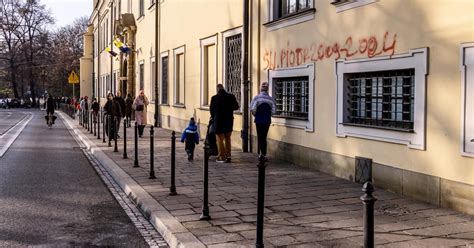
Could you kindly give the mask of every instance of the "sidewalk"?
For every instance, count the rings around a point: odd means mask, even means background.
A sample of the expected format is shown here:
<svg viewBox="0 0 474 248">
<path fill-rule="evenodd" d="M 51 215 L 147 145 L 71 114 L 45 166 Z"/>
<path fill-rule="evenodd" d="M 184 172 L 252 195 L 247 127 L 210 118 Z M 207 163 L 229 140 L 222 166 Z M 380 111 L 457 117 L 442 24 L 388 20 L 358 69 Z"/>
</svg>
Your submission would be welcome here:
<svg viewBox="0 0 474 248">
<path fill-rule="evenodd" d="M 178 196 L 169 196 L 170 177 L 171 131 L 159 128 L 155 129 L 155 179 L 148 179 L 149 173 L 150 145 L 149 128 L 145 128 L 145 136 L 139 139 L 139 168 L 133 168 L 134 154 L 134 127 L 127 129 L 127 147 L 128 159 L 123 159 L 123 137 L 119 139 L 118 146 L 119 152 L 113 152 L 113 143 L 111 148 L 78 125 L 77 119 L 73 120 L 62 113 L 63 120 L 70 124 L 94 156 L 109 172 L 124 190 L 150 218 L 151 222 L 172 247 L 255 247 L 257 190 L 257 155 L 233 150 L 232 163 L 218 164 L 211 158 L 209 162 L 209 202 L 211 221 L 200 221 L 203 189 L 202 184 L 203 144 L 196 146 L 194 162 L 188 162 L 184 149 L 184 144 L 179 142 L 179 134 L 176 135 L 176 185 Z M 265 247 L 363 247 L 362 204 L 359 197 L 363 194 L 361 190 L 362 185 L 279 161 L 275 161 L 270 159 L 266 171 L 265 214 L 264 235 Z M 474 247 L 474 217 L 400 196 L 377 188 L 373 195 L 378 199 L 375 206 L 375 244 L 380 247 L 446 247 L 451 246 Z M 120 136 L 123 136 L 123 122 L 120 128 Z"/>
</svg>

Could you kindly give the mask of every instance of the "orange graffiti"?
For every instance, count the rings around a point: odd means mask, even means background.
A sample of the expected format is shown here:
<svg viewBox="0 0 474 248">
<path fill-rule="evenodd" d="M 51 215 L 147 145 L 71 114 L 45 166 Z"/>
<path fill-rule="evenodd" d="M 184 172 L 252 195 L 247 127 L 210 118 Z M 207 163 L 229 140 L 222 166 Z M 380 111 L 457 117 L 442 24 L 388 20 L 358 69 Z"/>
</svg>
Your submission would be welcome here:
<svg viewBox="0 0 474 248">
<path fill-rule="evenodd" d="M 356 55 L 356 54 L 365 55 L 369 58 L 384 54 L 391 56 L 395 54 L 397 34 L 396 33 L 390 36 L 388 30 L 384 35 L 381 43 L 374 35 L 367 38 L 360 38 L 358 41 L 358 48 L 354 43 L 352 36 L 347 37 L 343 44 L 341 46 L 339 43 L 327 44 L 322 43 L 318 44 L 314 42 L 307 47 L 301 47 L 291 48 L 290 42 L 287 42 L 286 48 L 278 50 L 266 50 L 263 56 L 264 68 L 265 70 L 297 66 L 312 61 L 321 61 L 325 59 L 333 58 L 336 60 L 342 57 L 349 58 Z"/>
</svg>

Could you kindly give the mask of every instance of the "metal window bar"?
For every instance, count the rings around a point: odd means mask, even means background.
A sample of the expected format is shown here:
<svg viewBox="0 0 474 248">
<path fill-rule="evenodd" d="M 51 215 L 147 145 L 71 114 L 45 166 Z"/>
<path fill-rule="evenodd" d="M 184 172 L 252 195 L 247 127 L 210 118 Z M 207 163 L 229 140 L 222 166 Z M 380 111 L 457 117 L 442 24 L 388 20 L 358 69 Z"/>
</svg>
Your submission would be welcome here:
<svg viewBox="0 0 474 248">
<path fill-rule="evenodd" d="M 226 65 L 225 69 L 226 71 L 226 90 L 235 96 L 240 107 L 241 105 L 241 68 L 242 46 L 242 34 L 238 34 L 226 38 Z"/>
<path fill-rule="evenodd" d="M 356 73 L 346 74 L 347 93 L 346 98 L 347 103 L 346 124 L 352 124 L 385 128 L 398 130 L 413 131 L 414 125 L 414 93 L 415 73 L 414 69 L 405 69 L 403 70 L 385 71 L 361 73 Z"/>
<path fill-rule="evenodd" d="M 162 58 L 162 99 L 161 103 L 163 104 L 167 104 L 168 102 L 168 56 Z"/>
<path fill-rule="evenodd" d="M 277 115 L 282 117 L 289 118 L 301 119 L 308 120 L 309 102 L 309 77 L 305 77 L 277 78 L 274 79 L 274 95 L 276 103 Z"/>
</svg>

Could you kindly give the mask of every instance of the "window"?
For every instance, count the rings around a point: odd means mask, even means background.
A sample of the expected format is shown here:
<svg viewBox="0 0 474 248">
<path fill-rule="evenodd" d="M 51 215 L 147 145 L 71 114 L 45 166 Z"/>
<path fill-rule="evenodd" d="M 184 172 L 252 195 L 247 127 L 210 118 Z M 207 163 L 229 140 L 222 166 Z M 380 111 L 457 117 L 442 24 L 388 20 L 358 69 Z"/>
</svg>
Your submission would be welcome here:
<svg viewBox="0 0 474 248">
<path fill-rule="evenodd" d="M 161 101 L 160 103 L 163 104 L 168 104 L 168 81 L 169 79 L 168 74 L 169 76 L 168 67 L 168 52 L 165 52 L 161 54 Z"/>
<path fill-rule="evenodd" d="M 183 46 L 174 50 L 174 104 L 179 106 L 183 106 L 185 101 L 185 56 L 184 51 L 185 53 L 185 47 Z"/>
<path fill-rule="evenodd" d="M 140 17 L 144 16 L 145 12 L 144 14 L 144 0 L 139 0 L 139 17 Z"/>
<path fill-rule="evenodd" d="M 314 19 L 315 15 L 314 0 L 269 0 L 269 9 L 268 22 L 263 25 L 267 27 L 267 31 L 271 31 L 304 22 Z"/>
<path fill-rule="evenodd" d="M 241 98 L 242 90 L 241 92 L 242 77 L 241 73 L 242 61 L 242 34 L 237 34 L 225 38 L 225 87 L 226 91 L 232 94 L 236 97 L 240 107 L 241 105 Z"/>
<path fill-rule="evenodd" d="M 466 43 L 461 46 L 461 59 L 462 84 L 462 120 L 461 149 L 461 154 L 465 156 L 469 156 L 474 157 L 474 43 Z"/>
<path fill-rule="evenodd" d="M 276 5 L 274 7 L 275 15 L 274 13 L 274 18 L 280 18 L 303 11 L 309 8 L 311 8 L 311 2 L 313 1 L 307 0 L 278 0 Z"/>
<path fill-rule="evenodd" d="M 217 35 L 201 40 L 201 107 L 208 108 L 210 104 L 210 100 L 212 96 L 216 93 L 217 77 L 217 52 L 216 48 L 217 40 Z"/>
<path fill-rule="evenodd" d="M 285 68 L 269 71 L 270 95 L 275 99 L 277 106 L 277 114 L 271 121 L 277 125 L 304 129 L 309 132 L 313 132 L 314 113 L 313 109 L 314 97 L 314 73 L 315 75 L 314 63 L 310 63 L 302 66 L 290 68 Z"/>
<path fill-rule="evenodd" d="M 144 63 L 142 60 L 139 65 L 139 90 L 144 90 L 144 80 L 145 82 L 144 75 L 145 75 L 144 72 Z"/>
<path fill-rule="evenodd" d="M 132 13 L 132 0 L 128 0 L 127 5 L 127 13 Z"/>
<path fill-rule="evenodd" d="M 155 88 L 156 82 L 156 67 L 155 58 L 151 58 L 150 69 L 150 76 L 151 80 L 150 85 L 150 94 L 149 94 L 151 102 L 154 102 L 156 98 L 155 97 L 155 92 L 156 86 Z"/>
<path fill-rule="evenodd" d="M 335 7 L 336 5 L 336 12 L 340 12 L 351 9 L 355 8 L 372 3 L 376 2 L 378 0 L 334 0 L 330 3 L 333 4 Z"/>
<path fill-rule="evenodd" d="M 336 61 L 337 93 L 337 112 L 336 135 L 342 137 L 350 136 L 401 144 L 405 144 L 411 148 L 425 150 L 425 94 L 428 50 L 425 48 L 412 50 L 406 54 L 368 59 L 340 60 Z"/>
<path fill-rule="evenodd" d="M 282 117 L 291 118 L 298 118 L 306 120 L 308 119 L 309 90 L 309 79 L 308 75 L 303 77 L 274 78 L 273 79 L 273 97 L 275 98 L 277 110 L 277 115 Z"/>
<path fill-rule="evenodd" d="M 413 131 L 414 121 L 414 69 L 406 69 L 400 70 L 359 73 L 351 73 L 345 74 L 345 82 L 347 90 L 346 101 L 347 106 L 344 120 L 344 124 L 349 124 L 385 128 L 396 130 Z"/>
</svg>

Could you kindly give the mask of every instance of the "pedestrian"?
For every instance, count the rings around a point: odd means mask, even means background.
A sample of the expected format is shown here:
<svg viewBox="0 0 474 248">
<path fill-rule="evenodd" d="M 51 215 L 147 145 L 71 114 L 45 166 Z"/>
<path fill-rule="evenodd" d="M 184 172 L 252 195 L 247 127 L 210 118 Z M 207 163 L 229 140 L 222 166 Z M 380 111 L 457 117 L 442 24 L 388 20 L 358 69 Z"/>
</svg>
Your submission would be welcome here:
<svg viewBox="0 0 474 248">
<path fill-rule="evenodd" d="M 268 132 L 271 122 L 271 116 L 276 114 L 276 103 L 273 97 L 270 96 L 268 92 L 269 86 L 267 82 L 263 82 L 260 87 L 260 93 L 252 99 L 250 106 L 251 112 L 254 117 L 255 117 L 254 121 L 256 126 L 257 134 L 258 145 L 259 159 L 264 161 L 268 161 L 267 156 L 267 136 Z"/>
<path fill-rule="evenodd" d="M 190 118 L 189 125 L 184 130 L 181 137 L 181 142 L 186 144 L 185 145 L 185 150 L 188 156 L 188 161 L 193 161 L 195 145 L 199 144 L 199 135 L 197 127 L 194 118 Z"/>
<path fill-rule="evenodd" d="M 100 106 L 99 103 L 98 103 L 96 98 L 93 98 L 91 106 L 91 108 L 93 112 L 94 119 L 94 123 L 97 123 L 97 119 L 99 110 L 100 110 Z"/>
<path fill-rule="evenodd" d="M 132 111 L 133 99 L 130 94 L 127 94 L 127 96 L 125 100 L 125 117 L 127 121 L 126 122 L 129 128 L 131 125 L 131 119 Z"/>
<path fill-rule="evenodd" d="M 148 99 L 145 95 L 143 91 L 144 90 L 140 90 L 138 95 L 135 99 L 133 106 L 135 110 L 135 119 L 137 123 L 138 127 L 139 137 L 143 137 L 144 128 L 147 123 L 147 106 L 149 103 Z"/>
<path fill-rule="evenodd" d="M 237 101 L 234 95 L 226 92 L 222 84 L 218 84 L 216 88 L 217 94 L 212 97 L 210 107 L 211 118 L 214 124 L 217 141 L 218 151 L 218 156 L 216 162 L 222 163 L 226 162 L 227 163 L 231 163 L 231 136 L 233 129 L 233 111 L 238 110 L 239 106 Z"/>
<path fill-rule="evenodd" d="M 112 93 L 107 94 L 107 101 L 104 107 L 104 110 L 107 115 L 110 115 L 110 120 L 108 117 L 106 120 L 106 131 L 109 138 L 110 139 L 116 139 L 116 134 L 117 134 L 116 130 L 115 125 L 113 125 L 115 117 L 117 117 L 121 116 L 119 104 L 114 100 L 114 97 Z M 110 134 L 109 132 L 110 129 Z"/>
<path fill-rule="evenodd" d="M 119 133 L 120 125 L 124 116 L 125 108 L 125 102 L 123 98 L 122 99 L 122 94 L 120 90 L 119 89 L 116 93 L 116 96 L 114 98 L 115 101 L 119 104 L 121 112 L 121 116 L 119 117 L 118 118 L 117 130 L 116 130 L 118 138 L 119 137 L 120 137 Z"/>
</svg>

